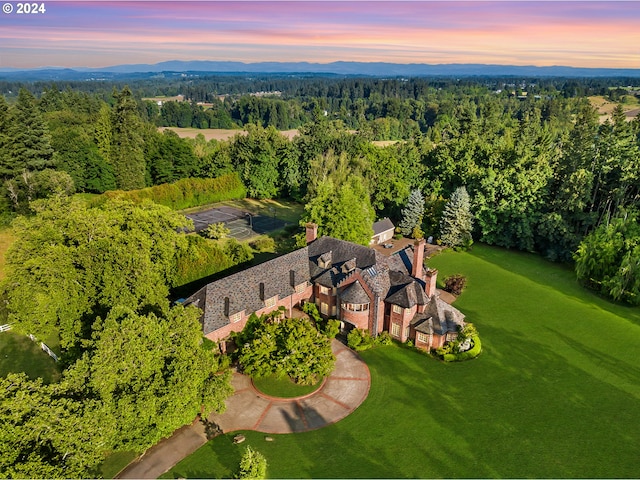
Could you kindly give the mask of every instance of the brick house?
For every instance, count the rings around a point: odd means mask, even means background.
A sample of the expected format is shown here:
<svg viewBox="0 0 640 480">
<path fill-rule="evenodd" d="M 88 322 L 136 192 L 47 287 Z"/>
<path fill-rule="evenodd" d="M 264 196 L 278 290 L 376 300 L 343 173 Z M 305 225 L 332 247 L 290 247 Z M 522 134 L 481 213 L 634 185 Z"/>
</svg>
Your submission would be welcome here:
<svg viewBox="0 0 640 480">
<path fill-rule="evenodd" d="M 317 225 L 306 224 L 306 246 L 298 250 L 208 284 L 186 300 L 184 304 L 194 304 L 203 310 L 202 322 L 204 335 L 214 341 L 224 340 L 233 332 L 242 331 L 251 313 L 259 315 L 273 311 L 282 306 L 290 316 L 294 308 L 307 301 L 314 302 L 323 317 L 340 319 L 342 329 L 360 328 L 367 329 L 375 335 L 385 331 L 401 342 L 411 339 L 417 347 L 427 350 L 439 347 L 457 336 L 458 328 L 464 326 L 464 314 L 440 299 L 436 291 L 437 271 L 423 268 L 424 240 L 417 241 L 411 246 L 387 256 L 371 248 L 330 237 L 317 237 Z"/>
</svg>

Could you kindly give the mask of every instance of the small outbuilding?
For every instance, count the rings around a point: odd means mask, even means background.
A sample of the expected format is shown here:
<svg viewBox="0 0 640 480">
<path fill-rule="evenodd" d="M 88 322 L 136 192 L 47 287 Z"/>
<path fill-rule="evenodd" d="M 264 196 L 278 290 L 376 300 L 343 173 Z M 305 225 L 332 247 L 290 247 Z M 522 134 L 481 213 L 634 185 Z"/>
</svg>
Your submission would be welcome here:
<svg viewBox="0 0 640 480">
<path fill-rule="evenodd" d="M 392 239 L 393 235 L 394 235 L 395 227 L 389 218 L 387 216 L 381 220 L 379 220 L 373 224 L 373 228 L 374 234 L 369 245 L 382 244 L 387 241 Z"/>
</svg>

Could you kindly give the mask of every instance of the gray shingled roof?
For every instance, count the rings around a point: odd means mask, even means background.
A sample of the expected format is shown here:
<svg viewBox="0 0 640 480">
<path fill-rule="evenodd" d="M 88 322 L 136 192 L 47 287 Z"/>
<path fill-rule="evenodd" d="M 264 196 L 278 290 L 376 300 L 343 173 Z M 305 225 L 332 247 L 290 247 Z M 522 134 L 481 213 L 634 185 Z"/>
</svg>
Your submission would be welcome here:
<svg viewBox="0 0 640 480">
<path fill-rule="evenodd" d="M 395 229 L 395 227 L 388 217 L 386 217 L 381 220 L 379 220 L 373 224 L 373 228 L 374 236 L 382 233 L 386 231 L 391 229 Z"/>
<path fill-rule="evenodd" d="M 290 283 L 290 270 L 294 271 L 296 285 L 309 281 L 329 287 L 335 287 L 351 275 L 359 273 L 363 280 L 372 291 L 383 298 L 390 294 L 402 297 L 397 304 L 411 306 L 416 303 L 425 303 L 422 283 L 410 276 L 413 248 L 409 247 L 388 257 L 371 248 L 349 242 L 328 237 L 321 237 L 303 248 L 209 284 L 187 299 L 186 304 L 191 303 L 203 309 L 203 330 L 205 335 L 229 324 L 229 320 L 224 311 L 224 298 L 229 297 L 229 316 L 244 310 L 248 314 L 264 307 L 264 301 L 260 297 L 260 283 L 264 283 L 264 300 L 277 295 L 282 299 L 294 292 L 294 288 Z M 340 297 L 351 303 L 366 303 L 370 301 L 362 285 L 347 287 Z M 330 268 L 322 268 L 318 266 L 318 258 L 330 252 Z M 348 262 L 350 268 L 356 268 L 347 273 L 343 272 L 343 265 Z"/>
<path fill-rule="evenodd" d="M 318 258 L 325 253 L 331 251 L 331 261 L 333 266 L 341 267 L 342 264 L 354 258 L 356 259 L 356 267 L 362 269 L 375 265 L 376 261 L 375 250 L 368 247 L 329 237 L 323 236 L 312 242 L 307 246 L 309 253 L 309 259 L 312 265 L 310 266 L 312 279 L 315 278 L 326 270 L 317 265 Z"/>
<path fill-rule="evenodd" d="M 363 304 L 372 302 L 370 298 L 363 287 L 357 279 L 356 281 L 347 286 L 340 294 L 340 301 L 345 302 L 357 304 Z"/>
<path fill-rule="evenodd" d="M 434 334 L 444 335 L 447 333 L 457 332 L 458 326 L 464 326 L 464 316 L 459 310 L 440 299 L 438 295 L 434 295 L 430 300 L 424 313 L 415 315 L 411 323 L 418 332 L 429 334 Z"/>
<path fill-rule="evenodd" d="M 295 251 L 208 284 L 186 300 L 185 304 L 192 303 L 204 310 L 203 319 L 203 331 L 205 335 L 227 325 L 229 320 L 224 311 L 224 298 L 229 297 L 229 316 L 241 311 L 248 313 L 256 311 L 264 307 L 264 302 L 260 297 L 260 283 L 264 283 L 264 298 L 268 299 L 276 295 L 280 298 L 288 296 L 294 292 L 294 287 L 290 283 L 290 270 L 294 272 L 294 285 L 310 281 L 308 251 L 306 247 Z"/>
<path fill-rule="evenodd" d="M 409 279 L 409 282 L 402 285 L 397 286 L 391 290 L 392 293 L 384 300 L 389 303 L 395 304 L 406 308 L 410 308 L 416 305 L 423 305 L 428 302 L 428 298 L 421 283 L 408 276 L 404 277 Z"/>
</svg>

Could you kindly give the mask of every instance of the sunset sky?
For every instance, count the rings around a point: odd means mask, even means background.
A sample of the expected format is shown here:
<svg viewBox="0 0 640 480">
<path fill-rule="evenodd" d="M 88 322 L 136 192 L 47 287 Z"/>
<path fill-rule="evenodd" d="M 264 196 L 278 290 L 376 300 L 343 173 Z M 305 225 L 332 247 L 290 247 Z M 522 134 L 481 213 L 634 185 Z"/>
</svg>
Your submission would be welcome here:
<svg viewBox="0 0 640 480">
<path fill-rule="evenodd" d="M 640 1 L 543 2 L 377 1 L 287 1 L 283 2 L 261 1 L 192 2 L 174 1 L 91 1 L 83 2 L 45 1 L 46 13 L 17 15 L 18 2 L 0 0 L 5 11 L 11 3 L 12 13 L 0 13 L 0 68 L 13 67 L 26 68 L 48 66 L 79 67 L 101 67 L 120 64 L 153 63 L 169 60 L 225 60 L 249 62 L 272 61 L 305 61 L 323 63 L 342 60 L 349 61 L 411 63 L 477 63 L 545 66 L 560 65 L 587 67 L 640 68 Z"/>
</svg>

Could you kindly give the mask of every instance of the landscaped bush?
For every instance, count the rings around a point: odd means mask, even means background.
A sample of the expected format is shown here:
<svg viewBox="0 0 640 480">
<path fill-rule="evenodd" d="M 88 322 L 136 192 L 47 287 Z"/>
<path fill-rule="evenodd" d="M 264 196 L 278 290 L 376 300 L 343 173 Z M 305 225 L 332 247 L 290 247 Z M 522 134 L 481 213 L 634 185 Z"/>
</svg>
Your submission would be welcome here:
<svg viewBox="0 0 640 480">
<path fill-rule="evenodd" d="M 202 230 L 201 234 L 205 237 L 213 240 L 217 240 L 225 238 L 230 234 L 230 229 L 226 227 L 226 225 L 222 222 L 217 223 L 209 224 L 206 229 Z"/>
<path fill-rule="evenodd" d="M 340 331 L 340 321 L 339 321 L 335 319 L 330 319 L 326 322 L 326 326 L 323 330 L 324 336 L 325 334 L 328 338 L 332 339 L 336 337 Z"/>
<path fill-rule="evenodd" d="M 232 260 L 234 265 L 236 264 L 243 263 L 249 261 L 253 259 L 253 254 L 251 248 L 247 244 L 238 242 L 235 238 L 230 238 L 226 240 L 223 249 L 225 254 Z"/>
<path fill-rule="evenodd" d="M 164 184 L 137 190 L 123 191 L 119 190 L 109 191 L 94 199 L 92 203 L 99 204 L 110 198 L 115 198 L 127 200 L 139 203 L 148 198 L 156 203 L 167 206 L 175 210 L 179 210 L 202 205 L 234 199 L 246 198 L 246 190 L 237 174 L 230 174 L 215 178 L 190 178 L 182 179 L 170 184 Z"/>
<path fill-rule="evenodd" d="M 460 295 L 464 289 L 466 285 L 467 280 L 465 276 L 458 274 L 457 274 L 446 277 L 444 280 L 444 290 L 455 295 Z"/>
<path fill-rule="evenodd" d="M 390 345 L 393 343 L 393 339 L 389 332 L 383 331 L 374 339 L 376 345 Z"/>
<path fill-rule="evenodd" d="M 477 357 L 481 352 L 481 342 L 479 336 L 472 336 L 473 347 L 465 352 L 451 353 L 447 353 L 442 355 L 442 359 L 446 362 L 461 361 L 468 360 Z"/>
<path fill-rule="evenodd" d="M 276 251 L 276 247 L 274 239 L 268 236 L 264 235 L 260 236 L 249 243 L 250 247 L 254 249 L 255 251 L 260 252 L 264 252 L 273 253 Z"/>
<path fill-rule="evenodd" d="M 317 331 L 315 327 L 308 321 L 300 319 L 281 318 L 283 312 L 278 311 L 262 316 L 257 320 L 253 317 L 248 324 L 251 331 L 235 338 L 245 342 L 239 346 L 238 361 L 247 375 L 258 378 L 270 375 L 283 376 L 288 376 L 298 384 L 314 384 L 331 372 L 335 365 L 335 358 L 332 352 L 330 341 L 326 336 Z"/>
<path fill-rule="evenodd" d="M 352 329 L 347 336 L 347 343 L 349 347 L 357 351 L 363 351 L 377 345 L 391 345 L 393 342 L 391 335 L 387 332 L 383 332 L 374 337 L 365 329 Z"/>
<path fill-rule="evenodd" d="M 302 307 L 302 309 L 313 321 L 318 331 L 330 338 L 335 338 L 339 332 L 340 322 L 334 319 L 327 320 L 322 317 L 321 316 L 316 305 L 311 302 L 305 302 Z"/>
<path fill-rule="evenodd" d="M 362 351 L 371 348 L 374 344 L 374 338 L 370 335 L 368 330 L 355 328 L 348 333 L 347 338 L 347 343 L 349 347 L 357 351 Z"/>
</svg>

